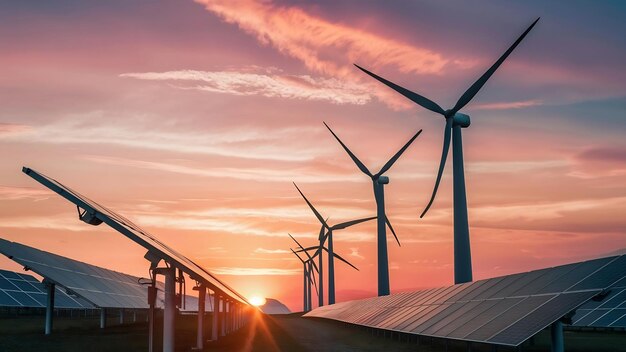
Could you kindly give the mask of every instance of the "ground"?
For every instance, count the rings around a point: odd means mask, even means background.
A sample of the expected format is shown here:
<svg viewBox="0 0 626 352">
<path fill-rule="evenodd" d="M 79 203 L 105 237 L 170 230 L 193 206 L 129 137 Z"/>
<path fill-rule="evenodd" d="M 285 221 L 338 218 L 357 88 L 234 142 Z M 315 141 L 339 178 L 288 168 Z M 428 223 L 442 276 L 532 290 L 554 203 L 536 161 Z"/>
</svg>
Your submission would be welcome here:
<svg viewBox="0 0 626 352">
<path fill-rule="evenodd" d="M 216 342 L 208 342 L 204 351 L 387 351 L 421 351 L 425 352 L 454 351 L 467 351 L 467 344 L 457 342 L 446 346 L 445 341 L 422 338 L 419 342 L 413 337 L 393 335 L 388 334 L 384 337 L 375 331 L 359 328 L 338 322 L 319 319 L 303 318 L 298 314 L 275 316 L 266 316 L 259 313 L 249 325 L 237 332 Z M 61 318 L 55 320 L 54 333 L 48 336 L 43 335 L 43 316 L 30 316 L 26 317 L 0 317 L 0 352 L 64 351 L 114 352 L 147 350 L 147 327 L 146 322 L 116 325 L 114 317 L 109 319 L 109 327 L 103 330 L 98 327 L 99 321 L 97 317 Z M 566 351 L 626 351 L 626 332 L 612 332 L 600 331 L 578 332 L 566 331 Z M 195 316 L 180 317 L 177 323 L 177 351 L 190 351 L 195 342 Z M 526 343 L 523 347 L 523 351 L 549 351 L 549 334 L 543 331 L 534 340 L 534 344 Z M 472 345 L 472 351 L 492 351 L 490 346 Z M 500 352 L 514 349 L 499 348 Z"/>
</svg>

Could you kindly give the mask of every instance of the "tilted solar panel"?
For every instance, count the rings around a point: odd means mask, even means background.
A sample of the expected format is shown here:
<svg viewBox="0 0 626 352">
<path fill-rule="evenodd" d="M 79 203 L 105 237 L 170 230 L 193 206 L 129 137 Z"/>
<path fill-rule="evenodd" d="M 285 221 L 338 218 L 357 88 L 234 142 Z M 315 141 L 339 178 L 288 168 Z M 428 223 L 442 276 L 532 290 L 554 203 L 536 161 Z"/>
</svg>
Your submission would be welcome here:
<svg viewBox="0 0 626 352">
<path fill-rule="evenodd" d="M 24 167 L 23 172 L 50 189 L 82 209 L 86 210 L 99 220 L 103 222 L 132 240 L 188 274 L 195 280 L 202 282 L 210 288 L 219 291 L 228 296 L 245 304 L 248 304 L 246 298 L 190 259 L 179 253 L 161 241 L 126 218 L 88 198 L 75 191 L 55 180 L 32 169 Z"/>
<path fill-rule="evenodd" d="M 0 270 L 0 306 L 5 307 L 18 307 L 41 308 L 46 307 L 46 301 L 47 291 L 45 285 L 30 275 L 3 270 Z M 55 306 L 58 308 L 78 309 L 83 308 L 94 308 L 94 306 L 79 297 L 73 297 L 57 287 L 55 293 Z"/>
<path fill-rule="evenodd" d="M 621 278 L 608 288 L 600 295 L 582 305 L 572 317 L 572 325 L 582 327 L 605 327 L 626 328 L 626 278 Z M 614 270 L 620 270 L 616 266 L 611 266 Z M 619 262 L 623 265 L 623 262 Z"/>
<path fill-rule="evenodd" d="M 426 336 L 513 346 L 517 346 L 554 322 L 573 315 L 574 324 L 617 326 L 626 323 L 626 256 L 615 256 L 577 263 L 445 287 L 347 302 L 317 308 L 303 316 L 327 318 L 376 328 Z"/>
<path fill-rule="evenodd" d="M 0 239 L 0 252 L 11 259 L 56 284 L 71 293 L 83 298 L 99 308 L 148 308 L 147 301 L 147 288 L 139 283 L 139 277 L 124 274 L 74 260 L 17 243 Z M 55 296 L 55 307 L 62 307 L 65 303 L 64 295 Z M 46 306 L 45 294 L 38 299 L 42 305 Z"/>
</svg>

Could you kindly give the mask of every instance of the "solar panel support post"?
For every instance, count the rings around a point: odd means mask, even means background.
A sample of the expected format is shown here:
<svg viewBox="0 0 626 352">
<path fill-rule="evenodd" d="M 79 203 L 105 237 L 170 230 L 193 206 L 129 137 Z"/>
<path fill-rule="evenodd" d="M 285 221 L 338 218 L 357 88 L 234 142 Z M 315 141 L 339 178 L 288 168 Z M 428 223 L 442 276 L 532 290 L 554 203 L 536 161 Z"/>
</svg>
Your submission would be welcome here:
<svg viewBox="0 0 626 352">
<path fill-rule="evenodd" d="M 54 304 L 55 288 L 55 284 L 50 282 L 46 282 L 47 296 L 46 314 L 45 325 L 45 335 L 49 335 L 52 331 L 53 319 Z"/>
<path fill-rule="evenodd" d="M 218 335 L 219 329 L 219 317 L 220 303 L 220 298 L 218 294 L 214 290 L 213 298 L 213 302 L 212 325 L 212 329 L 211 340 L 213 341 L 217 341 L 219 337 L 219 333 Z"/>
<path fill-rule="evenodd" d="M 102 329 L 106 328 L 106 309 L 104 308 L 100 308 L 100 328 Z"/>
<path fill-rule="evenodd" d="M 222 299 L 221 304 L 219 316 L 219 324 L 220 336 L 225 336 L 225 325 L 226 305 L 226 301 Z"/>
<path fill-rule="evenodd" d="M 151 277 L 152 277 L 150 286 L 148 288 L 148 303 L 149 307 L 147 316 L 149 328 L 148 339 L 148 351 L 153 352 L 154 346 L 155 317 L 157 292 L 156 283 L 156 271 L 153 267 L 151 270 L 152 274 Z"/>
<path fill-rule="evenodd" d="M 564 352 L 564 345 L 563 328 L 563 324 L 560 320 L 555 322 L 551 326 L 551 352 Z"/>
<path fill-rule="evenodd" d="M 174 352 L 175 340 L 175 327 L 176 305 L 176 269 L 172 267 L 160 269 L 160 273 L 164 275 L 165 283 L 164 282 L 165 289 L 165 293 L 163 329 L 163 352 Z"/>
<path fill-rule="evenodd" d="M 204 332 L 204 321 L 205 307 L 206 289 L 206 285 L 200 284 L 198 288 L 198 309 L 197 332 L 197 337 L 196 346 L 198 350 L 203 350 L 204 338 L 203 334 Z"/>
<path fill-rule="evenodd" d="M 122 307 L 119 311 L 119 324 L 122 325 L 124 324 L 124 310 Z"/>
</svg>

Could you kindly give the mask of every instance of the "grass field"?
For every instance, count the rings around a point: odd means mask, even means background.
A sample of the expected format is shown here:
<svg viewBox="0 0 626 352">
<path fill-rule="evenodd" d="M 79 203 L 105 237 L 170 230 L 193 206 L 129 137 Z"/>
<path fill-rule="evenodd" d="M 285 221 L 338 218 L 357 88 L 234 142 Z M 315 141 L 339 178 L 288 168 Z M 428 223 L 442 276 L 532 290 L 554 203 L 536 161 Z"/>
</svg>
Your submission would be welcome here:
<svg viewBox="0 0 626 352">
<path fill-rule="evenodd" d="M 438 352 L 443 351 L 467 351 L 467 344 L 458 342 L 450 342 L 447 347 L 443 340 L 420 339 L 419 344 L 415 337 L 404 335 L 383 336 L 375 331 L 351 326 L 342 323 L 320 319 L 301 318 L 298 314 L 279 316 L 265 316 L 259 314 L 249 325 L 239 331 L 216 342 L 207 342 L 204 351 L 408 351 Z M 48 336 L 43 335 L 43 316 L 29 316 L 31 317 L 0 318 L 0 352 L 78 351 L 101 352 L 147 351 L 147 326 L 146 322 L 116 325 L 117 319 L 112 318 L 108 319 L 109 327 L 102 330 L 98 327 L 99 321 L 97 317 L 67 318 L 56 319 L 53 334 Z M 626 332 L 577 332 L 565 331 L 566 351 L 626 351 Z M 177 351 L 190 351 L 195 344 L 195 316 L 180 316 L 176 324 Z M 541 332 L 534 340 L 534 346 L 527 342 L 523 347 L 523 351 L 549 351 L 549 333 Z M 492 351 L 490 346 L 472 345 L 472 351 Z M 515 350 L 500 347 L 499 351 Z M 157 338 L 157 348 L 160 349 L 160 342 Z"/>
</svg>

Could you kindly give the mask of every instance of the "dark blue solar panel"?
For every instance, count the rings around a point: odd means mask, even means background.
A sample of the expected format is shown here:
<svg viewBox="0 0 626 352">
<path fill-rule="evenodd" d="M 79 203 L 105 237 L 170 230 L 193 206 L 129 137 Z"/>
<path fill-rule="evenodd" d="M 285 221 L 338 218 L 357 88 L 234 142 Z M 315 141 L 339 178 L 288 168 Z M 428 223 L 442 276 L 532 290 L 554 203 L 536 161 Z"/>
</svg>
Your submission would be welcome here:
<svg viewBox="0 0 626 352">
<path fill-rule="evenodd" d="M 37 307 L 41 305 L 24 292 L 12 291 L 5 291 L 6 293 L 10 295 L 22 305 L 28 307 Z"/>
<path fill-rule="evenodd" d="M 0 290 L 18 290 L 20 289 L 16 286 L 10 281 L 4 278 L 0 278 Z"/>
<path fill-rule="evenodd" d="M 4 291 L 0 291 L 0 306 L 21 306 L 18 302 L 6 293 Z"/>
<path fill-rule="evenodd" d="M 624 276 L 624 269 L 626 266 L 626 256 L 621 256 L 610 262 L 610 263 L 603 267 L 591 276 L 567 290 L 570 291 L 574 291 L 608 287 Z"/>
<path fill-rule="evenodd" d="M 343 303 L 335 312 L 332 306 L 318 308 L 304 315 L 335 319 L 357 324 L 375 322 L 379 328 L 421 335 L 514 346 L 518 346 L 529 338 L 559 319 L 572 316 L 572 321 L 585 323 L 591 326 L 613 326 L 618 327 L 626 325 L 626 289 L 621 287 L 626 284 L 626 261 L 626 256 L 605 258 L 470 283 L 416 292 L 409 294 L 400 294 Z M 361 312 L 347 315 L 344 312 L 352 310 Z M 350 319 L 350 315 L 361 318 Z"/>
<path fill-rule="evenodd" d="M 600 309 L 601 312 L 602 310 L 605 314 L 589 325 L 595 327 L 607 327 L 620 318 L 626 313 L 626 309 L 618 309 L 608 310 Z"/>
<path fill-rule="evenodd" d="M 523 318 L 502 331 L 487 341 L 491 342 L 510 345 L 518 345 L 544 328 L 562 317 L 568 312 L 572 310 L 596 294 L 598 292 L 576 292 L 574 293 L 566 293 L 558 295 L 548 303 L 544 304 L 541 308 L 531 312 Z"/>
<path fill-rule="evenodd" d="M 590 275 L 611 261 L 615 259 L 615 257 L 611 257 L 607 258 L 602 258 L 580 263 L 572 270 L 552 282 L 545 287 L 540 289 L 535 293 L 555 293 L 562 292 L 575 285 L 586 277 Z"/>
<path fill-rule="evenodd" d="M 42 292 L 34 286 L 28 282 L 24 280 L 9 280 L 10 282 L 16 286 L 21 290 L 25 292 Z"/>
<path fill-rule="evenodd" d="M 615 322 L 611 323 L 610 327 L 620 327 L 625 328 L 626 326 L 626 312 L 622 317 L 616 320 Z"/>
</svg>

